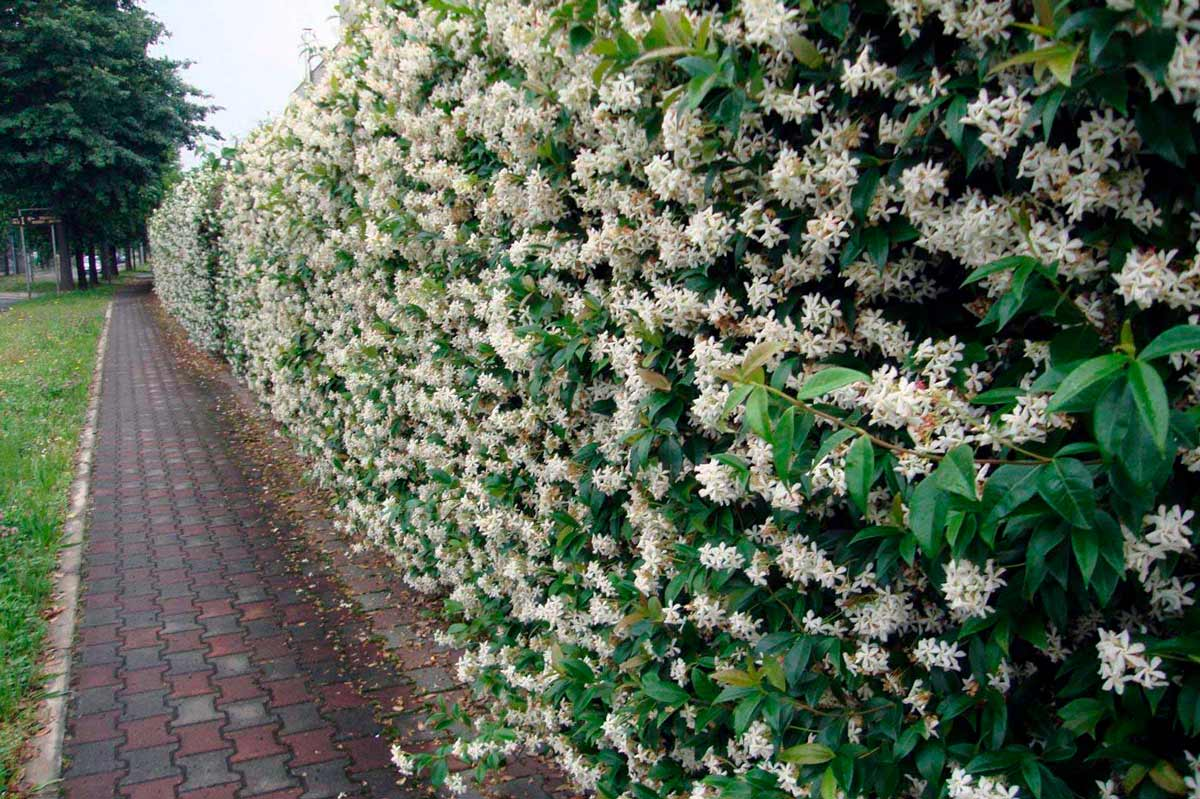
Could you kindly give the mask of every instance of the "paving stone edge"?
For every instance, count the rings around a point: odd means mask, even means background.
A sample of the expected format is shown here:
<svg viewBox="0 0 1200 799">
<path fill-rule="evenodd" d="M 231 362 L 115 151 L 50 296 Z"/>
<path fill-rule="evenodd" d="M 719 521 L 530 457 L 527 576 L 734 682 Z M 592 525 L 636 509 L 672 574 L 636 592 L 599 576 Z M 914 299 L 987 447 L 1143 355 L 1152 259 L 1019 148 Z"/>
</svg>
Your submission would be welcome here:
<svg viewBox="0 0 1200 799">
<path fill-rule="evenodd" d="M 37 710 L 41 728 L 27 745 L 19 788 L 29 796 L 38 798 L 56 796 L 61 775 L 63 748 L 69 692 L 72 647 L 75 634 L 84 535 L 86 524 L 104 363 L 114 305 L 110 299 L 98 344 L 84 425 L 81 431 L 75 459 L 75 475 L 69 490 L 69 509 L 64 525 L 54 593 L 55 608 L 58 612 L 49 624 L 45 665 L 47 677 L 44 697 Z"/>
</svg>

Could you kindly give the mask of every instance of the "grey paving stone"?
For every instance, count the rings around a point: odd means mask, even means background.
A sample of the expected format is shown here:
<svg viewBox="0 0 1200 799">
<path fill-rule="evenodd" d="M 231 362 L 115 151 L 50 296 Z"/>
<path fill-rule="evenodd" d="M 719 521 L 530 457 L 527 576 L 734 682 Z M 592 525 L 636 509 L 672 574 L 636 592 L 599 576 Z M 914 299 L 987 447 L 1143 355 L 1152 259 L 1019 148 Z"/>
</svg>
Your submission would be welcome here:
<svg viewBox="0 0 1200 799">
<path fill-rule="evenodd" d="M 192 590 L 189 582 L 183 581 L 179 581 L 162 586 L 159 593 L 161 598 L 166 599 L 192 595 Z"/>
<path fill-rule="evenodd" d="M 219 599 L 231 598 L 233 595 L 226 586 L 218 584 L 209 584 L 198 586 L 195 590 L 194 594 L 198 602 Z"/>
<path fill-rule="evenodd" d="M 394 604 L 393 595 L 390 590 L 381 591 L 358 595 L 355 599 L 364 611 L 371 611 L 393 606 Z"/>
<path fill-rule="evenodd" d="M 251 664 L 248 652 L 212 658 L 208 661 L 216 667 L 216 677 L 227 677 L 251 673 L 254 669 Z"/>
<path fill-rule="evenodd" d="M 102 665 L 121 662 L 121 658 L 118 652 L 120 642 L 110 642 L 112 643 L 93 644 L 83 647 L 80 663 L 85 666 Z"/>
<path fill-rule="evenodd" d="M 294 658 L 286 657 L 271 660 L 259 664 L 264 682 L 292 677 L 301 674 L 300 669 Z"/>
<path fill-rule="evenodd" d="M 121 717 L 123 721 L 132 721 L 171 713 L 170 708 L 166 705 L 167 689 L 150 691 L 122 696 L 124 709 Z"/>
<path fill-rule="evenodd" d="M 373 707 L 366 705 L 333 711 L 327 715 L 338 731 L 333 738 L 337 741 L 360 737 L 375 737 L 383 734 L 384 727 L 375 720 Z"/>
<path fill-rule="evenodd" d="M 240 777 L 230 769 L 228 759 L 231 753 L 230 749 L 221 750 L 177 758 L 177 763 L 183 770 L 186 779 L 179 789 L 181 793 L 238 781 Z"/>
<path fill-rule="evenodd" d="M 180 769 L 172 763 L 172 753 L 180 747 L 177 743 L 148 748 L 123 751 L 121 756 L 128 764 L 128 774 L 122 781 L 121 785 L 129 785 L 181 775 Z"/>
<path fill-rule="evenodd" d="M 349 760 L 343 759 L 299 767 L 293 770 L 300 775 L 306 790 L 300 799 L 333 799 L 343 793 L 352 794 L 360 790 L 360 786 L 354 784 L 347 778 L 346 771 Z"/>
<path fill-rule="evenodd" d="M 86 715 L 114 710 L 120 707 L 115 697 L 117 686 L 103 686 L 81 690 L 76 696 L 76 715 Z"/>
<path fill-rule="evenodd" d="M 314 702 L 296 704 L 275 709 L 275 713 L 283 723 L 279 735 L 283 736 L 320 728 L 324 723 Z"/>
<path fill-rule="evenodd" d="M 390 769 L 379 769 L 371 771 L 351 774 L 351 779 L 363 782 L 367 787 L 367 795 L 373 799 L 415 799 L 427 797 L 428 791 L 422 791 L 410 780 L 408 785 L 402 786 L 396 782 L 399 778 L 396 772 Z"/>
<path fill-rule="evenodd" d="M 130 671 L 154 667 L 160 665 L 164 662 L 160 654 L 161 645 L 125 650 L 125 668 Z"/>
<path fill-rule="evenodd" d="M 243 798 L 299 786 L 299 781 L 290 775 L 287 763 L 291 756 L 286 754 L 270 757 L 259 758 L 234 764 L 233 769 L 242 775 L 245 785 L 240 794 Z"/>
<path fill-rule="evenodd" d="M 238 588 L 236 592 L 235 604 L 242 604 L 250 602 L 262 601 L 268 598 L 265 587 L 261 586 L 248 586 Z"/>
<path fill-rule="evenodd" d="M 431 693 L 447 691 L 459 685 L 453 674 L 447 669 L 439 666 L 431 666 L 409 670 L 406 674 L 423 693 Z"/>
<path fill-rule="evenodd" d="M 226 614 L 226 615 L 211 617 L 199 621 L 205 631 L 201 638 L 234 633 L 240 631 L 239 615 L 235 614 Z"/>
<path fill-rule="evenodd" d="M 172 700 L 172 704 L 176 710 L 176 717 L 170 726 L 179 727 L 202 722 L 226 718 L 224 714 L 215 708 L 216 694 L 205 694 Z"/>
<path fill-rule="evenodd" d="M 160 612 L 157 610 L 148 610 L 125 613 L 121 618 L 122 628 L 128 630 L 141 629 L 160 626 Z"/>
<path fill-rule="evenodd" d="M 188 674 L 210 670 L 212 666 L 207 662 L 205 650 L 191 650 L 191 651 L 172 653 L 165 656 L 170 665 L 167 674 L 172 676 Z"/>
<path fill-rule="evenodd" d="M 221 707 L 230 720 L 225 730 L 232 731 L 274 722 L 276 718 L 266 707 L 267 697 L 263 697 L 228 703 Z"/>
<path fill-rule="evenodd" d="M 514 779 L 493 788 L 492 792 L 500 796 L 512 799 L 552 799 L 551 795 L 544 789 L 541 777 L 532 776 Z"/>
<path fill-rule="evenodd" d="M 163 616 L 162 621 L 163 626 L 162 633 L 167 634 L 182 632 L 200 629 L 200 626 L 197 622 L 198 611 L 190 611 L 188 612 Z"/>
<path fill-rule="evenodd" d="M 77 777 L 110 772 L 122 768 L 116 757 L 117 746 L 121 743 L 120 738 L 111 740 L 79 744 L 74 744 L 65 750 L 65 756 L 69 763 L 63 775 L 68 779 Z"/>
<path fill-rule="evenodd" d="M 271 637 L 279 634 L 283 631 L 279 624 L 273 619 L 267 618 L 262 618 L 245 622 L 243 626 L 246 630 L 248 640 L 266 637 Z"/>
</svg>

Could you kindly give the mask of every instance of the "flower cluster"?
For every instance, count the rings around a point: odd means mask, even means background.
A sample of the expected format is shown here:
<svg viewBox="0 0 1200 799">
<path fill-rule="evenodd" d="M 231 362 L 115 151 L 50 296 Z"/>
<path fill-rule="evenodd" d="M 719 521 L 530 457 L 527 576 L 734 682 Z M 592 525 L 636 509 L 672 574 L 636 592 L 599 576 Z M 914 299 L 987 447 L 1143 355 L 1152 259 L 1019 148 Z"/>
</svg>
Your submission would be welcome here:
<svg viewBox="0 0 1200 799">
<path fill-rule="evenodd" d="M 580 0 L 346 1 L 344 34 L 319 82 L 240 146 L 228 163 L 180 183 L 152 224 L 160 294 L 200 344 L 221 351 L 310 457 L 316 476 L 336 492 L 348 531 L 388 553 L 411 586 L 443 597 L 461 678 L 487 699 L 485 716 L 445 715 L 468 733 L 434 752 L 394 753 L 399 768 L 463 790 L 522 747 L 548 751 L 578 785 L 606 797 L 918 797 L 1068 799 L 1076 795 L 1152 798 L 1197 791 L 1189 740 L 1200 733 L 1200 676 L 1194 526 L 1200 350 L 1197 193 L 1180 175 L 1195 174 L 1200 20 L 1195 0 L 1057 4 L 1019 0 L 643 2 Z M 450 756 L 479 767 L 450 779 Z"/>
</svg>

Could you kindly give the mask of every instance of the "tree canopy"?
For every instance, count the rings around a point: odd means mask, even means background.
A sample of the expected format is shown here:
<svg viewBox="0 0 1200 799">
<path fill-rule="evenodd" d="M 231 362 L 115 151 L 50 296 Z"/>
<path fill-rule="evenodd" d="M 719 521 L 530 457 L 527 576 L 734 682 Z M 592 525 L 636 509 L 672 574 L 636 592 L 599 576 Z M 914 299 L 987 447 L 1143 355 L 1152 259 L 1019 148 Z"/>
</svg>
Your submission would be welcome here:
<svg viewBox="0 0 1200 799">
<path fill-rule="evenodd" d="M 202 123 L 210 108 L 179 73 L 186 63 L 150 55 L 149 48 L 166 33 L 160 21 L 130 0 L 0 0 L 0 210 L 7 212 L 18 206 L 51 206 L 81 235 L 115 241 L 134 237 L 161 196 L 164 177 L 176 169 L 179 146 L 190 145 L 208 131 Z"/>
</svg>

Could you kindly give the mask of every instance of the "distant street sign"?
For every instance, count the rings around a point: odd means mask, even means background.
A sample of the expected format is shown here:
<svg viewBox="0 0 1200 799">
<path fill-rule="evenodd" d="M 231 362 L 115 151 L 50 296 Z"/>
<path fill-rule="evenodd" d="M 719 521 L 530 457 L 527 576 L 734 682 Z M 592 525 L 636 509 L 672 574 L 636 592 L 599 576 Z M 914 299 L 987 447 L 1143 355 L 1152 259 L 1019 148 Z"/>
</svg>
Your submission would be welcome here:
<svg viewBox="0 0 1200 799">
<path fill-rule="evenodd" d="M 18 209 L 18 215 L 9 222 L 15 226 L 30 226 L 53 225 L 61 223 L 61 219 L 53 213 L 51 209 L 43 208 L 31 208 L 27 209 Z"/>
</svg>

